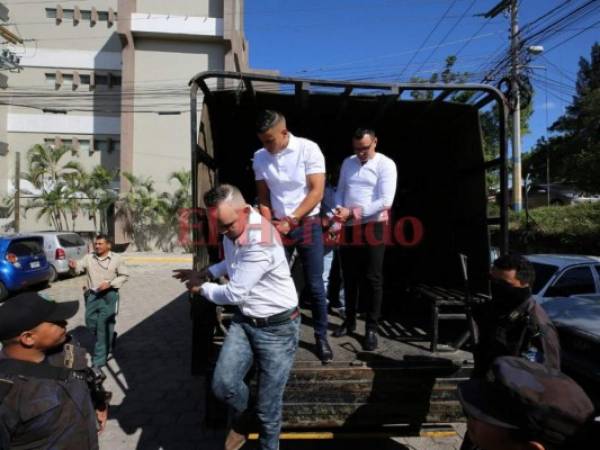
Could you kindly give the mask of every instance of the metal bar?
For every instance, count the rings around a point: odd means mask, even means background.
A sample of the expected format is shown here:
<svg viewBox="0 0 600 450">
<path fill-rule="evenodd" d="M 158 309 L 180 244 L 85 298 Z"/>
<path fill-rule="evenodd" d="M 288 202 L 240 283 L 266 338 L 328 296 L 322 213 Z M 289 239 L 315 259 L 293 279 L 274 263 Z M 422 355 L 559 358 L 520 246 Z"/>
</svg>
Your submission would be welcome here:
<svg viewBox="0 0 600 450">
<path fill-rule="evenodd" d="M 285 77 L 263 74 L 254 74 L 223 71 L 207 71 L 196 74 L 190 81 L 190 84 L 196 81 L 204 92 L 204 89 L 199 81 L 211 78 L 225 78 L 229 79 L 261 81 L 295 85 L 298 83 L 306 82 L 313 86 L 340 88 L 346 88 L 371 90 L 392 90 L 396 88 L 404 90 L 443 91 L 449 90 L 456 91 L 480 91 L 492 94 L 498 99 L 504 99 L 503 94 L 495 87 L 490 85 L 479 83 L 468 84 L 448 83 L 449 84 L 439 83 L 432 84 L 410 83 L 391 84 L 385 83 L 366 83 L 346 81 L 333 81 L 299 78 Z"/>
<path fill-rule="evenodd" d="M 191 147 L 192 183 L 192 209 L 197 208 L 198 206 L 198 175 L 197 158 L 198 153 L 197 149 L 198 145 L 198 134 L 197 97 L 199 85 L 195 82 L 191 84 L 190 91 L 190 105 L 191 135 Z M 194 243 L 199 242 L 199 237 L 198 222 L 195 211 L 192 210 L 191 218 L 192 236 L 192 242 Z M 198 250 L 196 250 L 194 257 L 198 256 Z M 194 260 L 194 267 L 196 263 Z"/>
<path fill-rule="evenodd" d="M 500 168 L 500 188 L 501 192 L 500 205 L 500 232 L 501 236 L 500 245 L 500 251 L 502 255 L 507 254 L 509 247 L 508 224 L 508 181 L 507 160 L 508 156 L 507 135 L 507 114 L 506 103 L 502 97 L 498 104 L 499 113 L 499 137 L 500 153 L 499 157 L 501 161 Z"/>
<path fill-rule="evenodd" d="M 478 109 L 478 110 L 482 108 L 492 101 L 496 99 L 492 94 L 490 94 L 486 96 L 478 102 L 474 104 L 472 105 Z"/>
<path fill-rule="evenodd" d="M 497 158 L 489 161 L 486 161 L 484 164 L 485 169 L 488 170 L 492 168 L 494 168 L 501 165 L 502 163 L 501 158 Z"/>
<path fill-rule="evenodd" d="M 444 100 L 454 92 L 456 92 L 453 90 L 448 90 L 444 91 L 440 94 L 434 99 L 434 102 L 441 102 Z"/>
</svg>

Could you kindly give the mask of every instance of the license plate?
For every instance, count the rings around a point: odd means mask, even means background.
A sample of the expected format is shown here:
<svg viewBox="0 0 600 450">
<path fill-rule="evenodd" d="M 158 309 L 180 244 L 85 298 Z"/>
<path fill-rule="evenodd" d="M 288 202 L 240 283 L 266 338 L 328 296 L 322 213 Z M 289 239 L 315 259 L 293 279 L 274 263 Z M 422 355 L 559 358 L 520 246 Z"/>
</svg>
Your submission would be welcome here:
<svg viewBox="0 0 600 450">
<path fill-rule="evenodd" d="M 40 262 L 38 261 L 34 261 L 30 263 L 30 267 L 33 268 L 39 268 L 40 266 Z"/>
</svg>

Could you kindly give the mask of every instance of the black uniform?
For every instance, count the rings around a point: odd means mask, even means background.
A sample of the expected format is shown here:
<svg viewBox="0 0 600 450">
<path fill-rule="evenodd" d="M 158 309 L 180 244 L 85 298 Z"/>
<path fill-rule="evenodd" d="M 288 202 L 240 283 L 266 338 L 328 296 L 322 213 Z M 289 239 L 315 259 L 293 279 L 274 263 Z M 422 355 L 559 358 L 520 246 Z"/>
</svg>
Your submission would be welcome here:
<svg viewBox="0 0 600 450">
<path fill-rule="evenodd" d="M 480 334 L 480 342 L 474 353 L 475 367 L 472 377 L 484 377 L 496 358 L 502 356 L 520 356 L 548 367 L 560 370 L 560 348 L 559 339 L 555 327 L 543 309 L 531 297 L 506 316 L 482 318 L 479 324 Z"/>
<path fill-rule="evenodd" d="M 66 343 L 56 352 L 47 356 L 46 360 L 39 364 L 25 363 L 24 367 L 14 368 L 15 360 L 0 359 L 0 449 L 46 449 L 79 450 L 98 449 L 97 424 L 96 414 L 85 377 L 86 362 L 85 351 L 75 343 Z"/>
</svg>

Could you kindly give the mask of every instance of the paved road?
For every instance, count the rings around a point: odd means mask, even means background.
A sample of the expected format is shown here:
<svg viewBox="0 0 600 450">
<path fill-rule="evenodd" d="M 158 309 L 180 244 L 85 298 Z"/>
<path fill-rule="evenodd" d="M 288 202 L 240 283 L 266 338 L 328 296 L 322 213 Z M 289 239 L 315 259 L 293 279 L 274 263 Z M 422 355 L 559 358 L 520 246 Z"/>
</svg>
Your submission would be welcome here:
<svg viewBox="0 0 600 450">
<path fill-rule="evenodd" d="M 131 280 L 121 289 L 121 302 L 116 328 L 119 335 L 113 358 L 109 360 L 107 369 L 107 388 L 114 394 L 108 425 L 100 440 L 102 450 L 156 449 L 175 450 L 196 449 L 209 450 L 222 448 L 223 432 L 207 430 L 202 427 L 204 414 L 203 405 L 204 379 L 190 376 L 191 323 L 189 319 L 188 300 L 182 285 L 170 277 L 171 270 L 178 267 L 190 267 L 190 260 L 184 256 L 146 255 L 129 256 L 128 263 L 131 268 Z M 411 438 L 358 441 L 337 440 L 309 441 L 282 441 L 281 449 L 339 449 L 359 448 L 443 450 L 459 449 L 460 437 L 439 438 Z M 58 301 L 80 299 L 84 277 L 59 280 L 44 291 Z M 83 326 L 83 304 L 77 315 L 70 323 L 70 329 Z M 253 442 L 243 448 L 256 448 Z M 462 433 L 464 426 L 457 429 Z"/>
</svg>

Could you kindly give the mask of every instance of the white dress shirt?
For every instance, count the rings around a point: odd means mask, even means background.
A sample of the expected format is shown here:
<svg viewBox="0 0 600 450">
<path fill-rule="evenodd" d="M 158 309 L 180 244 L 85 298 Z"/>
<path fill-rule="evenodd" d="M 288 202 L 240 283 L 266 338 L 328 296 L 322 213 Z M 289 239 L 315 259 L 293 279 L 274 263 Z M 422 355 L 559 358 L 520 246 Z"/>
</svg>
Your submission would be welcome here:
<svg viewBox="0 0 600 450">
<path fill-rule="evenodd" d="M 310 140 L 297 137 L 289 133 L 289 142 L 287 148 L 273 155 L 263 147 L 254 153 L 253 166 L 256 180 L 264 180 L 269 187 L 271 204 L 275 217 L 281 219 L 293 213 L 305 198 L 309 191 L 307 183 L 307 175 L 326 173 L 324 157 L 318 145 Z M 310 216 L 318 214 L 320 210 L 320 203 L 307 215 Z"/>
<path fill-rule="evenodd" d="M 245 316 L 256 318 L 265 318 L 288 310 L 298 305 L 298 299 L 283 246 L 275 228 L 256 211 L 252 210 L 249 217 L 249 223 L 242 235 L 233 241 L 225 236 L 223 240 L 225 259 L 208 268 L 214 278 L 228 275 L 230 281 L 223 285 L 212 283 L 203 283 L 200 293 L 209 300 L 218 305 L 236 304 Z"/>
<path fill-rule="evenodd" d="M 375 153 L 375 156 L 364 164 L 354 155 L 346 158 L 341 167 L 336 197 L 336 204 L 347 208 L 360 210 L 360 222 L 364 223 L 388 220 L 387 211 L 393 204 L 396 190 L 397 178 L 396 165 L 392 159 L 380 153 Z"/>
</svg>

